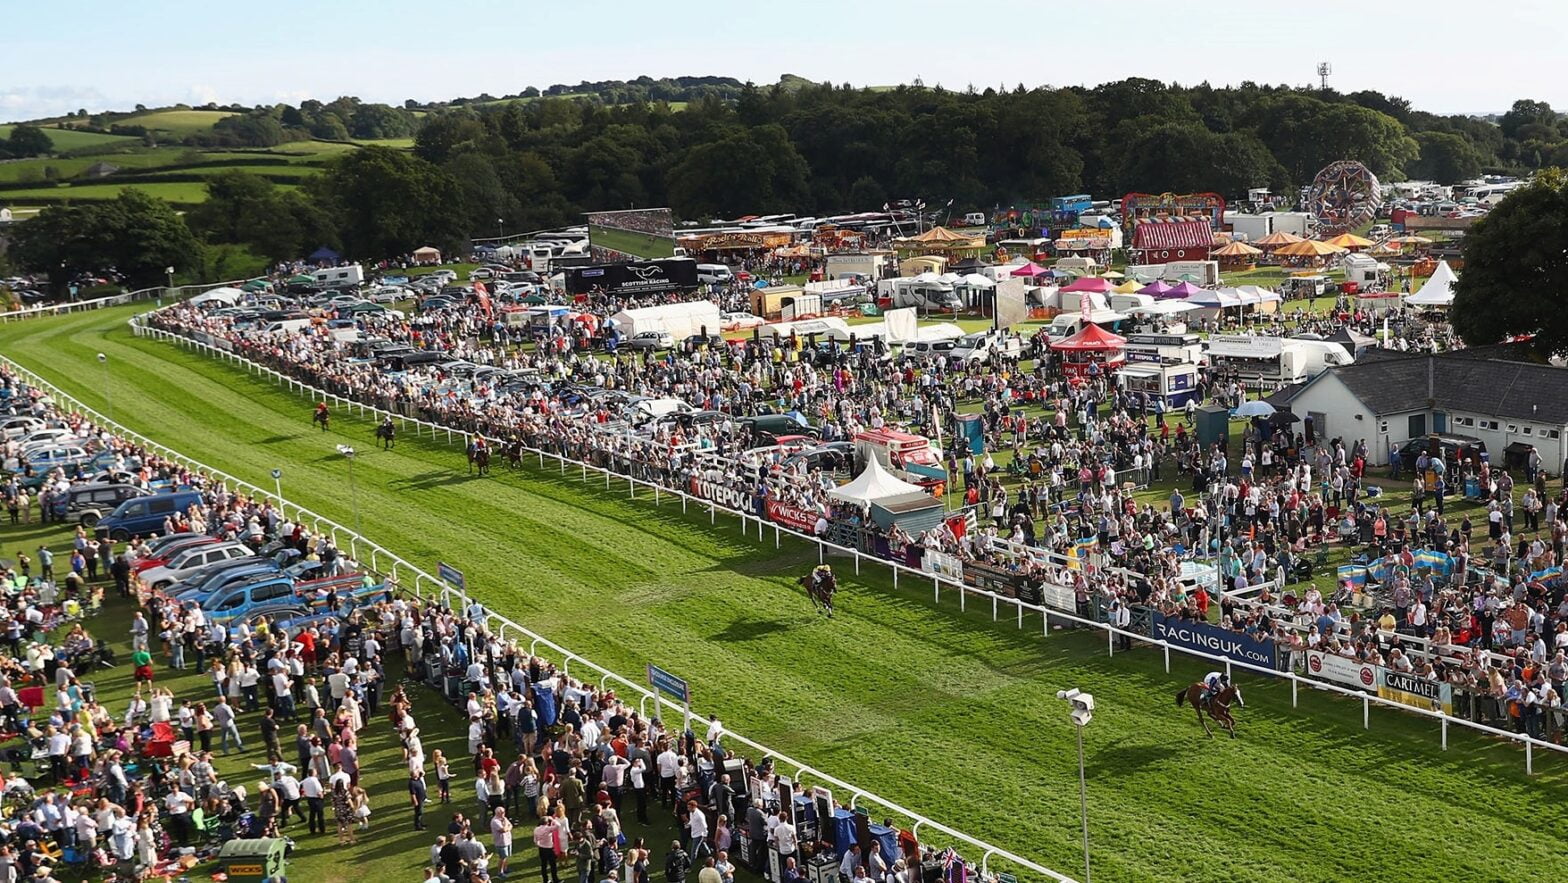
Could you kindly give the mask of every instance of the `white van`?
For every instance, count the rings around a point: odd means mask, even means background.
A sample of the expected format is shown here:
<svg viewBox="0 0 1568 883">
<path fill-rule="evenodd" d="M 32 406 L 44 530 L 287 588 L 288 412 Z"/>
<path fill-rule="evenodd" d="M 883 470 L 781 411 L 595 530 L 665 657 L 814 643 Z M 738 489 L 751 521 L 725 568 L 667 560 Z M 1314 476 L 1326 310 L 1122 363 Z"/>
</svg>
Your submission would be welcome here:
<svg viewBox="0 0 1568 883">
<path fill-rule="evenodd" d="M 967 227 L 978 227 L 986 225 L 986 215 L 982 212 L 972 212 L 965 214 L 963 220 L 963 225 Z"/>
<path fill-rule="evenodd" d="M 704 284 L 729 283 L 733 278 L 732 270 L 726 265 L 719 264 L 696 264 L 698 282 Z"/>
</svg>

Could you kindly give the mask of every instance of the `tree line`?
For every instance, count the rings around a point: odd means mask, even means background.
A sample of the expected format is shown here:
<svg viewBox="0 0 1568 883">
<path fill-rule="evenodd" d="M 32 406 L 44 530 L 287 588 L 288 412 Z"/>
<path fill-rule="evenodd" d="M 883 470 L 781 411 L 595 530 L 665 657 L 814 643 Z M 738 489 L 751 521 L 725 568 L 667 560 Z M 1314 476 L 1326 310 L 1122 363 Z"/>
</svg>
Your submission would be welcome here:
<svg viewBox="0 0 1568 883">
<path fill-rule="evenodd" d="M 578 97 L 450 104 L 422 113 L 352 99 L 257 108 L 219 122 L 210 137 L 258 146 L 301 137 L 415 138 L 412 151 L 367 146 L 332 161 L 322 174 L 292 192 L 241 172 L 213 177 L 206 203 L 178 220 L 202 244 L 243 246 L 256 255 L 283 261 L 327 244 L 358 260 L 396 255 L 426 244 L 461 253 L 469 238 L 579 223 L 584 211 L 670 205 L 680 218 L 701 219 L 786 211 L 816 215 L 875 208 L 892 199 L 917 198 L 958 211 L 1041 204 L 1053 196 L 1087 191 L 1107 199 L 1131 191 L 1216 191 L 1232 199 L 1257 186 L 1289 194 L 1334 159 L 1359 158 L 1385 181 L 1409 177 L 1455 182 L 1487 172 L 1522 174 L 1568 160 L 1568 120 L 1544 103 L 1523 99 L 1495 120 L 1430 114 L 1385 94 L 1243 84 L 1235 87 L 1181 86 L 1134 78 L 1090 88 L 941 89 L 916 86 L 869 90 L 788 80 L 769 86 L 692 82 L 671 87 L 712 91 L 676 110 L 667 100 L 615 103 Z M 38 230 L 70 214 L 86 222 L 93 211 L 79 206 L 45 211 Z M 617 81 L 551 89 L 616 90 L 627 86 Z M 46 248 L 34 268 L 53 269 L 61 259 Z"/>
</svg>

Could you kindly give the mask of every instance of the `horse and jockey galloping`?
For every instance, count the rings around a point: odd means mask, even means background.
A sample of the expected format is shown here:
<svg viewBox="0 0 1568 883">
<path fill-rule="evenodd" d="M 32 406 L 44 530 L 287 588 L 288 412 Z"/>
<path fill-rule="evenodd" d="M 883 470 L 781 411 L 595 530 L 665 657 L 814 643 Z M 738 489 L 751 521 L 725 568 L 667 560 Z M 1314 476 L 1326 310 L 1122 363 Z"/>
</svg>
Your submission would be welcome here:
<svg viewBox="0 0 1568 883">
<path fill-rule="evenodd" d="M 1227 675 L 1212 671 L 1202 682 L 1194 683 L 1176 693 L 1175 702 L 1178 707 L 1185 702 L 1193 706 L 1198 720 L 1210 738 L 1214 736 L 1204 715 L 1204 711 L 1227 731 L 1232 738 L 1236 738 L 1235 721 L 1230 710 L 1232 704 L 1246 707 L 1239 688 L 1231 683 Z"/>
<path fill-rule="evenodd" d="M 522 468 L 522 457 L 524 449 L 523 442 L 519 439 L 513 438 L 504 444 L 502 451 L 507 467 L 513 470 Z"/>
<path fill-rule="evenodd" d="M 330 422 L 330 414 L 325 402 L 321 402 L 316 405 L 311 418 L 312 424 L 319 425 L 322 432 L 328 431 Z"/>
<path fill-rule="evenodd" d="M 467 459 L 470 475 L 474 475 L 477 471 L 478 476 L 486 476 L 490 474 L 491 451 L 488 445 L 481 436 L 473 436 L 467 447 Z"/>
<path fill-rule="evenodd" d="M 835 614 L 833 601 L 836 591 L 836 578 L 830 565 L 824 564 L 818 566 L 805 576 L 801 577 L 798 581 L 804 588 L 816 609 L 830 618 Z"/>
<path fill-rule="evenodd" d="M 387 416 L 375 429 L 375 437 L 383 442 L 383 450 L 387 450 L 395 447 L 395 441 L 396 429 L 391 417 Z"/>
</svg>

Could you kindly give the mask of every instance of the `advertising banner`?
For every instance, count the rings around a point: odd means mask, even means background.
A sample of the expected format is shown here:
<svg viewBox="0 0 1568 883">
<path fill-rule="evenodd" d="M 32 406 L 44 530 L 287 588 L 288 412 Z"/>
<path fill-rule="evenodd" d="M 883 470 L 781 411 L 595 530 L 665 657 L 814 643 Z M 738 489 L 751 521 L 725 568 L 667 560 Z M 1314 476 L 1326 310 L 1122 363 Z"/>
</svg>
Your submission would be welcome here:
<svg viewBox="0 0 1568 883">
<path fill-rule="evenodd" d="M 786 527 L 809 534 L 814 531 L 817 519 L 817 513 L 770 497 L 766 502 L 766 514 L 769 519 Z"/>
<path fill-rule="evenodd" d="M 689 492 L 700 499 L 707 500 L 729 509 L 752 514 L 753 508 L 751 494 L 723 484 L 708 481 L 697 476 L 692 476 L 689 482 Z"/>
<path fill-rule="evenodd" d="M 1377 666 L 1336 655 L 1310 649 L 1307 653 L 1307 669 L 1310 676 L 1361 690 L 1376 691 L 1378 687 Z"/>
<path fill-rule="evenodd" d="M 1268 640 L 1260 640 L 1247 635 L 1204 623 L 1185 621 L 1154 612 L 1152 638 L 1157 641 L 1165 641 L 1173 645 L 1229 658 L 1236 661 L 1277 670 L 1277 655 L 1274 643 Z"/>
<path fill-rule="evenodd" d="M 619 264 L 599 264 L 566 268 L 566 287 L 569 294 L 585 294 L 597 288 L 611 295 L 662 292 L 680 289 L 691 289 L 697 286 L 696 262 L 688 258 L 672 258 L 664 260 L 642 261 Z"/>
<path fill-rule="evenodd" d="M 1382 698 L 1430 711 L 1440 711 L 1446 714 L 1452 714 L 1452 687 L 1448 683 L 1429 680 L 1423 677 L 1393 671 L 1379 666 L 1378 695 Z"/>
</svg>

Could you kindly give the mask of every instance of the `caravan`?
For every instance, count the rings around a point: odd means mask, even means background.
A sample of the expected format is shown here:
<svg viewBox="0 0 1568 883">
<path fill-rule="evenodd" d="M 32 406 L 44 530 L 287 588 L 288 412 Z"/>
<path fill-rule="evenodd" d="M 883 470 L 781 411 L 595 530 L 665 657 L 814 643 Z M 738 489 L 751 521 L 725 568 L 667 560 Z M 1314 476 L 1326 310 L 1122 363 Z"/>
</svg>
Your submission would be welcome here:
<svg viewBox="0 0 1568 883">
<path fill-rule="evenodd" d="M 318 289 L 331 289 L 351 287 L 356 288 L 362 285 L 365 280 L 363 269 L 358 263 L 344 266 L 330 267 L 316 270 L 312 272 L 313 286 Z"/>
</svg>

